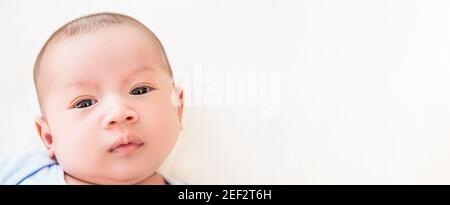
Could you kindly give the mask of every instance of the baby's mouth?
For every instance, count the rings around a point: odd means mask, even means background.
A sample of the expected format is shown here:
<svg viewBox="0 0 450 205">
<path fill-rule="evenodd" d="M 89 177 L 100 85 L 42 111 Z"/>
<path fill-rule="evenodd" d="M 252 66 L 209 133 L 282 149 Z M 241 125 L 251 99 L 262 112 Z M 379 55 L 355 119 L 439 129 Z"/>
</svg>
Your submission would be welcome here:
<svg viewBox="0 0 450 205">
<path fill-rule="evenodd" d="M 127 136 L 129 135 L 121 137 L 120 138 L 116 140 L 110 148 L 109 151 L 111 153 L 115 153 L 126 154 L 130 153 L 144 145 L 144 142 L 138 138 L 137 137 Z"/>
</svg>

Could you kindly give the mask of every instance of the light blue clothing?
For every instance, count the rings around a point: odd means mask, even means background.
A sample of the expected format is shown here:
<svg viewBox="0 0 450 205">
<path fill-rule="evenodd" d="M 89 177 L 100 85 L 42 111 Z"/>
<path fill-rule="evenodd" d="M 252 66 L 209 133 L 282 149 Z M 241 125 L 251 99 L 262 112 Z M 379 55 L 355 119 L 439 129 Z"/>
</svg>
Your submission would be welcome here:
<svg viewBox="0 0 450 205">
<path fill-rule="evenodd" d="M 0 184 L 5 185 L 30 185 L 34 184 L 57 185 L 67 185 L 64 179 L 64 171 L 57 163 L 48 157 L 47 153 L 41 150 L 27 152 L 7 159 L 0 158 Z M 171 185 L 184 185 L 184 183 L 165 176 L 162 176 L 167 183 Z"/>
</svg>

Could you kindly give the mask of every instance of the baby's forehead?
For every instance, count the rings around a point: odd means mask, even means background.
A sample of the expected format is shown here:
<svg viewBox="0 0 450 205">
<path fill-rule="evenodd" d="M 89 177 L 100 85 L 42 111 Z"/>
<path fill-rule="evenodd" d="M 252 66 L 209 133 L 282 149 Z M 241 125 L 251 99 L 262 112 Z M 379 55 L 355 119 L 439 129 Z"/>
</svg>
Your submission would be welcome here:
<svg viewBox="0 0 450 205">
<path fill-rule="evenodd" d="M 151 46 L 159 50 L 163 50 L 162 45 L 157 37 L 150 31 L 140 27 L 136 25 L 128 24 L 122 24 L 118 25 L 112 25 L 91 31 L 85 32 L 80 32 L 69 36 L 63 33 L 56 37 L 51 41 L 49 43 L 47 50 L 52 50 L 56 47 L 63 47 L 69 44 L 66 42 L 76 41 L 76 46 L 80 47 L 86 44 L 94 44 L 103 41 L 109 44 L 120 42 L 128 42 L 137 41 L 144 46 Z"/>
<path fill-rule="evenodd" d="M 159 42 L 139 29 L 130 29 L 130 27 L 120 26 L 90 33 L 80 34 L 66 38 L 59 39 L 51 44 L 42 66 L 52 70 L 56 69 L 62 72 L 66 69 L 74 67 L 78 69 L 87 67 L 93 69 L 104 67 L 104 66 L 113 68 L 118 66 L 131 67 L 153 67 L 157 66 L 162 67 L 169 67 L 165 53 Z"/>
<path fill-rule="evenodd" d="M 158 39 L 152 31 L 142 24 L 135 22 L 131 21 L 124 21 L 120 23 L 110 24 L 95 24 L 91 26 L 77 26 L 77 24 L 71 26 L 67 26 L 66 28 L 61 31 L 55 33 L 51 38 L 54 42 L 62 39 L 66 39 L 77 36 L 85 34 L 96 34 L 101 33 L 106 30 L 113 30 L 117 32 L 124 31 L 133 31 L 145 35 L 151 39 L 156 40 Z"/>
</svg>

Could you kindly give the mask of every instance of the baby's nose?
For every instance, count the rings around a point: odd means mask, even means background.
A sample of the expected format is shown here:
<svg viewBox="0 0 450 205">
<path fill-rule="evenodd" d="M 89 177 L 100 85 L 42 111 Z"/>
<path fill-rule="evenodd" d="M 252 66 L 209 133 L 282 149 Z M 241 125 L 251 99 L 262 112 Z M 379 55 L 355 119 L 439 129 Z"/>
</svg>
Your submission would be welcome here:
<svg viewBox="0 0 450 205">
<path fill-rule="evenodd" d="M 138 116 L 137 112 L 133 109 L 128 107 L 123 106 L 121 107 L 117 107 L 113 110 L 110 111 L 104 118 L 102 123 L 105 128 L 110 128 L 118 125 L 119 124 L 132 124 L 137 122 L 138 120 Z"/>
</svg>

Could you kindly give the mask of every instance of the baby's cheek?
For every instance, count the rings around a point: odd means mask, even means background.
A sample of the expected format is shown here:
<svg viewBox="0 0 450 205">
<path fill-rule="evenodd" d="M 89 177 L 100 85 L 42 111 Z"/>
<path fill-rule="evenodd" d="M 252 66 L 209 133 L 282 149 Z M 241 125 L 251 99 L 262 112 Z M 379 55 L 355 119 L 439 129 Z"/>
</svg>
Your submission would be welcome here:
<svg viewBox="0 0 450 205">
<path fill-rule="evenodd" d="M 104 162 L 99 158 L 97 153 L 93 153 L 92 150 L 96 150 L 95 148 L 93 149 L 90 147 L 79 144 L 77 145 L 69 145 L 65 146 L 65 149 L 61 151 L 60 156 L 58 162 L 64 171 L 72 176 L 82 179 L 86 177 L 97 176 L 99 172 L 101 173 L 104 166 Z"/>
<path fill-rule="evenodd" d="M 62 137 L 58 141 L 56 148 L 57 148 L 56 157 L 61 166 L 70 172 L 81 172 L 87 169 L 95 169 L 94 165 L 98 164 L 97 159 L 99 148 L 97 140 L 98 138 L 93 135 L 85 130 L 81 129 L 78 125 L 76 130 L 67 129 L 65 132 L 61 133 Z"/>
<path fill-rule="evenodd" d="M 165 144 L 164 149 L 170 148 L 175 142 L 179 131 L 179 126 L 176 114 L 173 113 L 171 109 L 163 108 L 154 111 L 148 114 L 143 121 L 145 122 L 142 126 L 146 129 L 144 132 L 149 134 L 147 136 L 151 137 L 151 140 L 155 143 L 162 145 Z"/>
<path fill-rule="evenodd" d="M 173 106 L 167 105 L 160 105 L 155 111 L 151 113 L 149 118 L 151 119 L 153 125 L 155 125 L 153 129 L 159 129 L 164 128 L 163 131 L 176 131 L 176 130 L 178 123 L 178 119 L 175 108 Z"/>
</svg>

